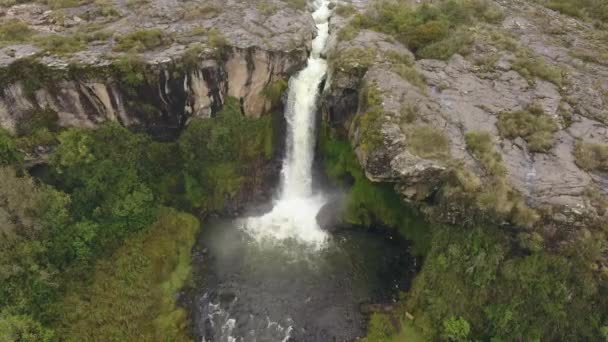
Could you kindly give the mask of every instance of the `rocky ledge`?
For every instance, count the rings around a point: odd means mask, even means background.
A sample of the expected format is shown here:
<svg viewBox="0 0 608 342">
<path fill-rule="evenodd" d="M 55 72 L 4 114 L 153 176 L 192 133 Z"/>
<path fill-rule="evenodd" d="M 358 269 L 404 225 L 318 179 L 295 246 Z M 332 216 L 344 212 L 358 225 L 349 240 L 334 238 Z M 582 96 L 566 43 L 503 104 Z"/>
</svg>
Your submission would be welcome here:
<svg viewBox="0 0 608 342">
<path fill-rule="evenodd" d="M 128 126 L 153 131 L 164 131 L 181 128 L 190 117 L 208 117 L 220 109 L 226 96 L 233 96 L 241 101 L 243 112 L 254 117 L 269 111 L 277 101 L 271 98 L 284 86 L 285 80 L 305 62 L 309 45 L 314 34 L 314 24 L 306 8 L 306 2 L 297 1 L 261 0 L 254 4 L 238 1 L 189 1 L 145 0 L 113 1 L 107 0 L 85 1 L 58 0 L 39 2 L 4 2 L 0 7 L 0 126 L 14 132 L 19 130 L 19 126 L 40 112 L 49 110 L 57 113 L 60 126 L 92 127 L 107 120 L 116 120 Z"/>
<path fill-rule="evenodd" d="M 372 181 L 392 183 L 403 199 L 422 207 L 432 220 L 462 225 L 488 222 L 519 226 L 529 236 L 542 236 L 546 241 L 563 242 L 591 229 L 606 227 L 608 220 L 607 208 L 608 182 L 608 73 L 606 32 L 587 21 L 569 17 L 530 1 L 489 1 L 485 3 L 495 14 L 491 20 L 474 22 L 464 27 L 449 41 L 440 42 L 447 51 L 460 37 L 467 42 L 448 56 L 434 44 L 434 51 L 413 49 L 378 24 L 386 14 L 372 1 L 356 1 L 337 11 L 332 21 L 333 38 L 330 44 L 331 84 L 325 91 L 324 119 L 336 135 L 349 138 L 368 179 Z M 434 59 L 425 58 L 431 51 L 440 57 Z"/>
</svg>

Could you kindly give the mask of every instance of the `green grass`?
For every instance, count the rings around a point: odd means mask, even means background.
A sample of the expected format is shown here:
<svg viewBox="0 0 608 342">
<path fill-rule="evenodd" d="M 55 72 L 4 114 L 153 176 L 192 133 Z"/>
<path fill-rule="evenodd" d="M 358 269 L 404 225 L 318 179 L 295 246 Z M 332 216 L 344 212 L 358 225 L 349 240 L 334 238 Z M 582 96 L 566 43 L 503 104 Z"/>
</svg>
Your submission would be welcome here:
<svg viewBox="0 0 608 342">
<path fill-rule="evenodd" d="M 168 44 L 172 42 L 172 38 L 162 30 L 158 29 L 152 29 L 148 30 L 140 30 L 131 32 L 117 38 L 117 43 L 114 49 L 117 51 L 141 52 L 151 50 Z"/>
<path fill-rule="evenodd" d="M 361 75 L 374 63 L 376 56 L 376 50 L 371 48 L 364 49 L 360 48 L 348 48 L 335 52 L 331 55 L 330 60 L 333 66 L 340 71 L 343 72 Z"/>
<path fill-rule="evenodd" d="M 357 9 L 351 4 L 347 4 L 341 3 L 336 6 L 334 13 L 346 18 L 351 16 L 357 13 Z"/>
<path fill-rule="evenodd" d="M 0 25 L 0 45 L 10 43 L 19 43 L 26 42 L 33 36 L 34 32 L 25 22 L 18 20 L 14 19 L 5 22 Z"/>
<path fill-rule="evenodd" d="M 504 218 L 521 227 L 533 227 L 540 218 L 536 212 L 527 206 L 522 196 L 512 188 L 506 179 L 507 170 L 503 163 L 501 154 L 494 149 L 492 136 L 487 132 L 479 132 L 473 131 L 465 134 L 465 141 L 468 149 L 471 153 L 482 165 L 488 173 L 488 179 L 484 187 L 480 189 L 478 180 L 465 170 L 455 171 L 455 184 L 446 184 L 444 191 L 445 197 L 465 195 L 481 210 L 490 212 L 489 219 L 494 220 Z"/>
<path fill-rule="evenodd" d="M 185 20 L 204 19 L 210 19 L 218 16 L 224 11 L 220 6 L 213 4 L 208 4 L 206 3 L 200 4 L 190 4 L 186 5 L 185 10 Z"/>
<path fill-rule="evenodd" d="M 585 19 L 594 20 L 604 23 L 608 23 L 608 3 L 603 0 L 538 0 L 540 3 L 549 8 L 569 16 Z"/>
<path fill-rule="evenodd" d="M 565 74 L 563 70 L 544 61 L 542 57 L 535 56 L 528 52 L 519 52 L 515 60 L 512 65 L 513 70 L 517 71 L 523 77 L 533 84 L 536 78 L 539 78 L 553 83 L 559 87 L 564 86 L 565 80 Z"/>
<path fill-rule="evenodd" d="M 73 283 L 62 305 L 61 321 L 58 325 L 61 336 L 67 341 L 191 341 L 186 329 L 187 316 L 185 310 L 176 306 L 176 295 L 188 278 L 190 272 L 191 252 L 199 227 L 198 219 L 190 215 L 166 209 L 150 230 L 130 237 L 112 256 L 101 260 L 96 265 L 91 285 Z M 101 323 L 104 329 L 98 329 Z"/>
<path fill-rule="evenodd" d="M 62 55 L 66 55 L 83 50 L 86 46 L 81 37 L 77 36 L 65 36 L 57 34 L 51 34 L 38 37 L 35 40 L 37 46 L 46 51 L 53 54 Z"/>
<path fill-rule="evenodd" d="M 589 143 L 579 139 L 575 144 L 574 153 L 576 164 L 583 169 L 587 171 L 595 171 L 608 172 L 608 145 L 602 144 Z"/>
<path fill-rule="evenodd" d="M 557 130 L 557 125 L 552 118 L 545 114 L 541 108 L 536 106 L 529 106 L 526 110 L 522 110 L 513 112 L 500 113 L 498 117 L 497 127 L 501 136 L 505 138 L 512 139 L 519 137 L 523 138 L 528 144 L 529 150 L 533 152 L 546 152 L 550 150 L 554 143 L 554 134 Z"/>
<path fill-rule="evenodd" d="M 449 151 L 450 143 L 448 138 L 442 130 L 433 126 L 426 124 L 421 124 L 419 125 L 407 126 L 405 130 L 407 138 L 406 142 L 408 149 L 421 158 L 444 160 L 449 157 Z"/>
</svg>

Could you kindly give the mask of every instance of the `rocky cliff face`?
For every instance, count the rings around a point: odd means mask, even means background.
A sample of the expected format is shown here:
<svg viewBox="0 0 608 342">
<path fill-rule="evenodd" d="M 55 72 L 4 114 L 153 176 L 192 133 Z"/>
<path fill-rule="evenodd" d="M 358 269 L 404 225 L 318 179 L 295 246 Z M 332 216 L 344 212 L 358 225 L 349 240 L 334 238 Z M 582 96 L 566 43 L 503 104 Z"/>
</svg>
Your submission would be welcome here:
<svg viewBox="0 0 608 342">
<path fill-rule="evenodd" d="M 155 65 L 141 65 L 141 70 L 131 71 L 145 76 L 142 81 L 132 85 L 123 82 L 119 73 L 108 72 L 112 66 L 95 67 L 82 74 L 78 72 L 69 73 L 65 70 L 49 69 L 54 76 L 33 89 L 29 89 L 27 84 L 19 80 L 5 85 L 0 93 L 0 125 L 14 132 L 19 122 L 38 110 L 50 109 L 58 113 L 60 126 L 92 127 L 107 120 L 118 121 L 127 126 L 147 129 L 180 129 L 190 117 L 208 118 L 220 109 L 226 96 L 232 96 L 241 100 L 243 112 L 256 118 L 270 110 L 271 102 L 264 94 L 264 89 L 274 82 L 285 79 L 305 61 L 305 51 L 289 54 L 263 50 L 255 47 L 247 49 L 232 49 L 224 61 L 202 57 L 200 62 L 187 68 L 180 67 L 179 60 Z M 34 70 L 25 65 L 14 69 L 30 72 Z"/>
<path fill-rule="evenodd" d="M 119 121 L 125 125 L 154 132 L 180 129 L 190 117 L 209 117 L 220 109 L 227 95 L 240 99 L 244 114 L 256 117 L 268 112 L 272 104 L 264 90 L 275 82 L 285 80 L 305 63 L 309 43 L 314 33 L 314 26 L 304 7 L 296 8 L 280 1 L 267 1 L 264 6 L 252 7 L 234 0 L 227 3 L 147 1 L 142 3 L 105 2 L 85 3 L 63 8 L 62 4 L 22 4 L 0 9 L 5 14 L 0 23 L 3 28 L 16 26 L 25 33 L 0 45 L 0 126 L 14 132 L 20 123 L 42 109 L 56 111 L 61 126 L 93 127 L 107 120 Z"/>
<path fill-rule="evenodd" d="M 347 15 L 337 14 L 332 22 L 334 35 L 331 45 L 331 84 L 325 92 L 325 120 L 340 135 L 349 137 L 368 178 L 373 181 L 394 183 L 396 191 L 407 201 L 435 205 L 428 212 L 432 218 L 460 224 L 466 221 L 480 222 L 470 216 L 483 216 L 478 210 L 464 215 L 442 212 L 438 207 L 454 211 L 465 210 L 464 199 L 448 196 L 455 185 L 463 192 L 484 192 L 498 183 L 510 203 L 506 207 L 493 209 L 506 215 L 501 218 L 525 226 L 536 226 L 545 237 L 565 236 L 575 226 L 596 227 L 607 223 L 605 198 L 608 193 L 608 176 L 604 170 L 586 168 L 575 150 L 584 143 L 605 146 L 608 142 L 608 67 L 600 57 L 608 47 L 597 38 L 598 32 L 591 24 L 568 17 L 533 3 L 518 1 L 492 1 L 504 15 L 499 23 L 475 25 L 466 29 L 473 38 L 468 49 L 444 60 L 415 58 L 408 48 L 386 34 L 364 29 L 346 32 L 352 11 L 344 11 Z M 548 133 L 550 145 L 541 151 L 530 138 L 505 134 L 507 120 L 517 112 L 536 111 L 552 123 Z M 474 152 L 472 134 L 490 133 L 490 148 L 496 152 L 491 158 Z M 355 13 L 370 10 L 371 2 L 356 2 Z M 499 165 L 501 176 L 496 176 L 488 166 L 488 157 Z M 478 207 L 488 204 L 475 195 L 467 196 Z M 523 223 L 523 211 L 531 219 Z M 540 66 L 543 70 L 530 70 Z"/>
</svg>

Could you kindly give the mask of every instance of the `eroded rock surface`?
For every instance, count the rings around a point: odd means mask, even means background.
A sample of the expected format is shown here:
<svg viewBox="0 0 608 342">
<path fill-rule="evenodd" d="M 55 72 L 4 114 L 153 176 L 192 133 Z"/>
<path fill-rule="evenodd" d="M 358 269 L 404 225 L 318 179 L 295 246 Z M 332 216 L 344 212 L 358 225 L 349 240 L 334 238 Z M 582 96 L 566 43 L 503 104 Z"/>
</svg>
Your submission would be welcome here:
<svg viewBox="0 0 608 342">
<path fill-rule="evenodd" d="M 330 55 L 334 56 L 330 78 L 333 82 L 325 94 L 325 120 L 339 135 L 349 136 L 368 178 L 375 182 L 393 182 L 397 191 L 407 200 L 431 200 L 457 164 L 481 178 L 483 188 L 492 181 L 480 161 L 467 148 L 465 135 L 470 132 L 488 132 L 506 170 L 506 181 L 524 198 L 526 205 L 536 209 L 542 208 L 545 223 L 552 220 L 573 222 L 606 221 L 605 211 L 590 199 L 589 192 L 600 192 L 600 197 L 608 195 L 608 175 L 598 170 L 586 171 L 577 165 L 573 152 L 577 140 L 608 145 L 608 64 L 600 59 L 591 59 L 608 48 L 607 44 L 596 39 L 597 32 L 591 24 L 565 16 L 533 3 L 521 1 L 494 1 L 495 5 L 505 14 L 504 20 L 497 24 L 480 24 L 469 29 L 475 39 L 467 54 L 455 54 L 446 61 L 425 59 L 415 60 L 405 72 L 396 67 L 395 55 L 403 60 L 414 59 L 408 49 L 387 35 L 363 29 L 350 39 L 341 39 L 337 33 L 332 40 Z M 502 113 L 524 110 L 531 106 L 540 107 L 558 126 L 552 147 L 545 152 L 532 152 L 524 138 L 502 138 L 497 127 L 498 116 Z M 376 148 L 369 148 L 363 140 L 361 119 L 371 110 L 365 102 L 366 93 L 370 87 L 381 97 L 381 144 Z M 449 143 L 447 156 L 426 157 L 417 152 L 408 132 L 429 126 L 440 130 Z M 559 80 L 549 80 L 522 74 L 517 64 L 523 51 L 558 71 Z M 334 32 L 340 32 L 351 19 L 339 17 L 332 21 Z M 372 2 L 356 2 L 354 7 L 362 13 Z M 507 36 L 513 47 L 500 43 Z M 438 143 L 430 139 L 427 144 Z M 545 213 L 545 208 L 554 208 Z"/>
</svg>

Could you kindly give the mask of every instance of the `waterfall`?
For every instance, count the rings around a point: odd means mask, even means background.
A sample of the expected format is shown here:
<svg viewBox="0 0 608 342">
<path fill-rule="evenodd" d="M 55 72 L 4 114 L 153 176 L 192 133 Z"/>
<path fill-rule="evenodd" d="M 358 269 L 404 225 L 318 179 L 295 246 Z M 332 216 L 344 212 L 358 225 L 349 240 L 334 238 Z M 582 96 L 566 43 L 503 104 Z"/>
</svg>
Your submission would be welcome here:
<svg viewBox="0 0 608 342">
<path fill-rule="evenodd" d="M 312 43 L 312 50 L 307 61 L 307 66 L 294 77 L 290 79 L 287 105 L 285 111 L 285 117 L 287 122 L 286 153 L 283 161 L 280 193 L 272 210 L 264 216 L 248 218 L 244 220 L 242 227 L 256 240 L 269 239 L 281 240 L 292 239 L 318 246 L 322 245 L 326 238 L 325 232 L 320 229 L 316 221 L 316 216 L 325 201 L 322 195 L 313 193 L 312 184 L 312 166 L 314 157 L 315 133 L 315 116 L 320 84 L 326 74 L 327 64 L 322 55 L 326 45 L 329 34 L 329 18 L 331 14 L 329 7 L 329 0 L 314 0 L 314 11 L 312 15 L 317 29 L 317 34 Z"/>
</svg>

